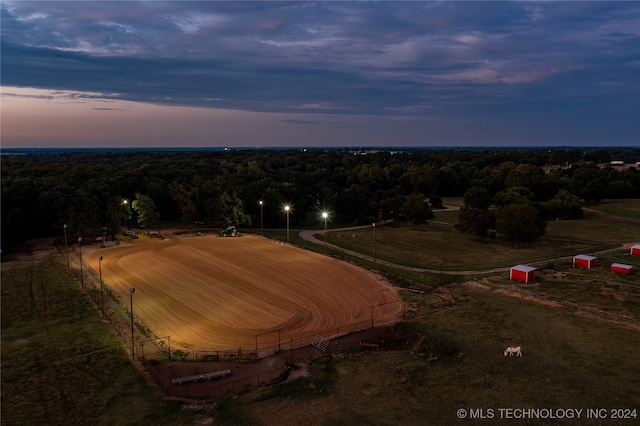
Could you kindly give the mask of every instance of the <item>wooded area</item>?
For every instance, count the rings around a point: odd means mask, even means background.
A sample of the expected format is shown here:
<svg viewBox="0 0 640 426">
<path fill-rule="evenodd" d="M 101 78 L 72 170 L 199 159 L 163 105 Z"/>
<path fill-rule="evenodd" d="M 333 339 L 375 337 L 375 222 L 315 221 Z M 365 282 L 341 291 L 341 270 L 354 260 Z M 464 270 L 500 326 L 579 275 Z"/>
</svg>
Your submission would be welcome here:
<svg viewBox="0 0 640 426">
<path fill-rule="evenodd" d="M 581 204 L 596 202 L 606 198 L 640 198 L 640 172 L 634 164 L 640 160 L 640 149 L 497 149 L 429 150 L 425 149 L 356 151 L 348 149 L 119 152 L 60 152 L 38 151 L 24 155 L 2 155 L 2 250 L 10 250 L 30 238 L 61 235 L 65 224 L 72 242 L 79 236 L 89 238 L 119 233 L 123 227 L 153 228 L 165 223 L 222 227 L 231 224 L 260 229 L 262 214 L 265 228 L 283 228 L 285 223 L 284 205 L 291 206 L 291 223 L 294 227 L 311 215 L 326 211 L 348 223 L 365 223 L 379 219 L 394 219 L 421 225 L 433 217 L 431 209 L 441 203 L 441 197 L 461 196 L 465 199 L 459 230 L 482 239 L 488 228 L 497 227 L 497 231 L 516 242 L 529 240 L 544 232 L 544 219 L 572 219 L 581 217 Z M 526 219 L 528 235 L 521 235 L 522 220 L 513 221 L 514 217 Z M 610 165 L 611 160 L 621 160 L 632 167 Z"/>
</svg>

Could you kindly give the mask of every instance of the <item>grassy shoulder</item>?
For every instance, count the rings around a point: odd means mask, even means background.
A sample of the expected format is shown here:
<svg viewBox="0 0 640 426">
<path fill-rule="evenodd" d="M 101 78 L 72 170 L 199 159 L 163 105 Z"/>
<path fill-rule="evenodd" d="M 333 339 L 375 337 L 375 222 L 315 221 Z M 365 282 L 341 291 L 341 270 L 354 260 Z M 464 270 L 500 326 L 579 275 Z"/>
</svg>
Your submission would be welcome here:
<svg viewBox="0 0 640 426">
<path fill-rule="evenodd" d="M 79 290 L 79 285 L 66 271 L 65 266 L 51 258 L 46 261 L 2 264 L 2 378 L 2 424 L 8 424 L 104 424 L 143 424 L 166 425 L 193 424 L 194 414 L 183 411 L 179 402 L 165 402 L 145 381 L 131 363 L 121 343 L 112 333 L 90 301 Z"/>
</svg>

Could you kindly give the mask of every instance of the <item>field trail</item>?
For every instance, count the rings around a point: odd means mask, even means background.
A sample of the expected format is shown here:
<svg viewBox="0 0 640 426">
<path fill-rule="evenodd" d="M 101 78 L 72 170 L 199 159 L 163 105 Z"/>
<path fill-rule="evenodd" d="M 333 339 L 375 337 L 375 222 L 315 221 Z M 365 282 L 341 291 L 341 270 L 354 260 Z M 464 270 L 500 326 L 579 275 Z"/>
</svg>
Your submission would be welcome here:
<svg viewBox="0 0 640 426">
<path fill-rule="evenodd" d="M 188 349 L 215 350 L 255 349 L 257 334 L 280 331 L 282 340 L 294 339 L 349 325 L 374 319 L 376 323 L 391 322 L 400 318 L 404 309 L 400 297 L 374 274 L 350 264 L 335 259 L 256 236 L 246 235 L 241 238 L 225 238 L 214 236 L 181 239 L 173 236 L 164 241 L 141 239 L 128 246 L 123 246 L 96 251 L 89 259 L 93 269 L 98 270 L 98 256 L 103 255 L 102 270 L 103 281 L 128 305 L 130 300 L 129 288 L 134 288 L 133 313 L 157 336 L 171 336 L 171 345 Z M 266 336 L 260 341 L 278 338 L 275 332 L 272 337 Z"/>
</svg>

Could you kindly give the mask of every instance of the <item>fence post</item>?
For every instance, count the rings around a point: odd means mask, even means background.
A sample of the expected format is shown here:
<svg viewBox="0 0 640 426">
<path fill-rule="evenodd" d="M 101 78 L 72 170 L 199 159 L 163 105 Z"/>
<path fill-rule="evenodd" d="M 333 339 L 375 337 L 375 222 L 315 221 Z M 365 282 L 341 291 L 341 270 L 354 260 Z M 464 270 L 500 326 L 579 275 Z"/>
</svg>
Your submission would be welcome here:
<svg viewBox="0 0 640 426">
<path fill-rule="evenodd" d="M 374 326 L 374 311 L 373 313 L 374 306 L 372 306 L 371 309 L 371 328 L 375 327 Z"/>
</svg>

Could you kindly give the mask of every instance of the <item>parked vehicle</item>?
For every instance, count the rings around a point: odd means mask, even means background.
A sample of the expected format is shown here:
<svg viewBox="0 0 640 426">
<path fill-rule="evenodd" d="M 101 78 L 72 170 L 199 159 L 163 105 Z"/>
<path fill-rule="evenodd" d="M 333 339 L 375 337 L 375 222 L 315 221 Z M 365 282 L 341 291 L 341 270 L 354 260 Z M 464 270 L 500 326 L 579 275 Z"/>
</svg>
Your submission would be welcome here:
<svg viewBox="0 0 640 426">
<path fill-rule="evenodd" d="M 138 239 L 138 234 L 134 231 L 130 230 L 126 230 L 123 234 L 133 239 Z"/>
<path fill-rule="evenodd" d="M 232 225 L 230 225 L 221 231 L 219 235 L 225 237 L 240 237 L 243 235 L 238 231 L 237 231 L 236 227 Z"/>
</svg>

